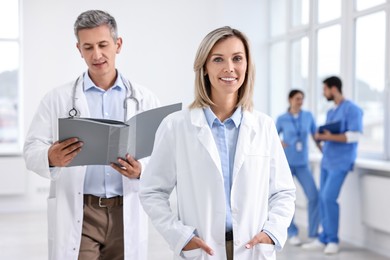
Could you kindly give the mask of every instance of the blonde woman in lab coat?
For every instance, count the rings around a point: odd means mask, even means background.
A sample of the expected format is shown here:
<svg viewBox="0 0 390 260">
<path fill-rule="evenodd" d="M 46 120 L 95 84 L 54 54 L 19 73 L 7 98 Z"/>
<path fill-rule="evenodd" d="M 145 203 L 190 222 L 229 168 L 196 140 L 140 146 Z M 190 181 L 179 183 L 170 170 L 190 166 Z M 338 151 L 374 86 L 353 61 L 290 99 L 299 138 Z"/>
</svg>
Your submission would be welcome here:
<svg viewBox="0 0 390 260">
<path fill-rule="evenodd" d="M 282 249 L 287 237 L 287 230 L 294 212 L 295 188 L 286 158 L 274 124 L 270 117 L 253 109 L 254 68 L 247 39 L 240 31 L 227 27 L 222 27 L 211 32 L 204 38 L 197 52 L 194 64 L 195 76 L 195 99 L 189 109 L 168 116 L 161 124 L 157 133 L 153 153 L 141 179 L 140 195 L 141 203 L 157 229 L 166 240 L 173 251 L 176 259 L 237 259 L 241 260 L 262 259 L 275 259 L 275 251 Z M 175 187 L 177 195 L 177 216 L 172 210 L 169 204 L 169 197 Z"/>
</svg>

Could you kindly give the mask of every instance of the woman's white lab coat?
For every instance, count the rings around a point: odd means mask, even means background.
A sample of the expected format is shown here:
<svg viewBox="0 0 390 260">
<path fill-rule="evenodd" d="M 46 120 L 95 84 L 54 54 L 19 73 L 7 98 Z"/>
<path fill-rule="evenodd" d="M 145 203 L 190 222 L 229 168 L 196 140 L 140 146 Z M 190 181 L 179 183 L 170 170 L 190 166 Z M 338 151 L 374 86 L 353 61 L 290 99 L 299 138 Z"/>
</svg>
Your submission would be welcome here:
<svg viewBox="0 0 390 260">
<path fill-rule="evenodd" d="M 78 259 L 83 219 L 83 189 L 86 166 L 65 168 L 59 167 L 49 169 L 48 158 L 48 150 L 51 144 L 58 139 L 58 118 L 69 117 L 68 113 L 72 106 L 72 94 L 74 81 L 66 85 L 57 88 L 48 93 L 41 102 L 32 122 L 25 141 L 24 154 L 27 168 L 44 177 L 49 178 L 51 182 L 48 203 L 48 218 L 49 260 L 74 260 Z M 136 259 L 141 260 L 147 259 L 147 217 L 140 204 L 138 194 L 139 180 L 122 177 L 123 185 L 124 202 L 123 206 L 124 222 L 125 260 L 132 260 Z M 158 107 L 159 103 L 156 97 L 146 89 L 133 83 L 134 95 L 139 102 L 140 110 L 136 112 Z M 89 111 L 87 101 L 82 89 L 82 79 L 80 79 L 76 91 L 76 107 L 80 112 L 82 117 L 89 117 Z M 128 101 L 127 117 L 134 115 L 136 107 L 133 101 Z M 141 161 L 144 170 L 145 161 Z"/>
<path fill-rule="evenodd" d="M 193 109 L 179 112 L 168 116 L 160 126 L 156 136 L 154 149 L 147 168 L 141 179 L 140 196 L 142 205 L 151 218 L 153 223 L 167 241 L 174 253 L 177 259 L 226 259 L 225 246 L 225 220 L 226 216 L 224 184 L 219 154 L 202 109 Z M 250 113 L 245 110 L 240 128 L 234 163 L 231 197 L 232 218 L 234 238 L 234 259 L 244 260 L 259 259 L 275 259 L 275 250 L 281 249 L 287 237 L 287 229 L 294 213 L 295 188 L 286 158 L 273 122 L 269 117 L 257 112 Z M 182 249 L 193 232 L 207 243 L 215 252 L 214 256 L 208 256 L 205 252 L 198 249 L 186 253 L 187 257 L 183 254 Z M 268 231 L 276 241 L 276 245 L 260 244 L 251 249 L 245 249 L 246 243 L 262 230 Z M 172 213 L 168 203 L 169 195 L 176 186 L 178 216 Z"/>
</svg>

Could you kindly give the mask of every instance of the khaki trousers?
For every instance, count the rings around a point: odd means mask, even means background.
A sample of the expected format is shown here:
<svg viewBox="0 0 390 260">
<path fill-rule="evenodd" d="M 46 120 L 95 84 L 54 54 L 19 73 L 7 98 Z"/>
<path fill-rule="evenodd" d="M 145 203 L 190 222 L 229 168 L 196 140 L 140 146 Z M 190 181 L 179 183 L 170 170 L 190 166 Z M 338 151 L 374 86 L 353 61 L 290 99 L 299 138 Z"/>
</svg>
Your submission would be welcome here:
<svg viewBox="0 0 390 260">
<path fill-rule="evenodd" d="M 233 260 L 234 249 L 233 244 L 233 240 L 229 241 L 226 241 L 226 250 L 227 260 Z"/>
<path fill-rule="evenodd" d="M 124 260 L 123 219 L 123 205 L 110 205 L 106 206 L 102 204 L 96 203 L 96 200 L 88 200 L 84 197 L 84 217 L 82 231 L 82 235 L 78 260 Z"/>
</svg>

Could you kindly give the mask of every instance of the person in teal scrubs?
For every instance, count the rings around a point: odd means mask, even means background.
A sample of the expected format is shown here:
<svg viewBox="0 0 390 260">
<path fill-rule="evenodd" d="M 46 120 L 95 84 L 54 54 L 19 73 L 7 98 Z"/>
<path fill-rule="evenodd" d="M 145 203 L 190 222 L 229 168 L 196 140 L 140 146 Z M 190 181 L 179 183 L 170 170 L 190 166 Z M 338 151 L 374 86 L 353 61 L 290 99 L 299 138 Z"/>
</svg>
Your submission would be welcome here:
<svg viewBox="0 0 390 260">
<path fill-rule="evenodd" d="M 324 95 L 328 101 L 333 101 L 335 106 L 328 111 L 326 120 L 326 124 L 339 122 L 340 128 L 335 134 L 325 130 L 323 133 L 316 133 L 315 139 L 323 142 L 323 157 L 321 163 L 320 192 L 320 217 L 323 230 L 319 237 L 311 243 L 303 246 L 307 249 L 325 248 L 323 253 L 330 254 L 338 253 L 339 249 L 339 239 L 338 235 L 339 225 L 339 205 L 337 201 L 343 184 L 348 172 L 352 170 L 357 156 L 357 151 L 358 141 L 362 134 L 363 128 L 362 117 L 363 119 L 363 111 L 353 102 L 344 98 L 342 94 L 342 82 L 340 78 L 333 76 L 323 80 L 323 87 Z"/>
<path fill-rule="evenodd" d="M 292 175 L 297 179 L 303 189 L 308 201 L 308 236 L 315 239 L 318 235 L 319 219 L 319 197 L 317 188 L 309 165 L 308 154 L 308 138 L 310 134 L 314 138 L 316 131 L 316 125 L 312 113 L 308 111 L 302 110 L 304 95 L 303 91 L 296 89 L 290 91 L 288 98 L 289 104 L 288 111 L 277 118 L 276 124 L 277 130 L 282 139 L 282 142 Z M 297 246 L 301 244 L 301 241 L 298 236 L 298 228 L 295 224 L 293 219 L 288 229 L 289 243 Z"/>
</svg>

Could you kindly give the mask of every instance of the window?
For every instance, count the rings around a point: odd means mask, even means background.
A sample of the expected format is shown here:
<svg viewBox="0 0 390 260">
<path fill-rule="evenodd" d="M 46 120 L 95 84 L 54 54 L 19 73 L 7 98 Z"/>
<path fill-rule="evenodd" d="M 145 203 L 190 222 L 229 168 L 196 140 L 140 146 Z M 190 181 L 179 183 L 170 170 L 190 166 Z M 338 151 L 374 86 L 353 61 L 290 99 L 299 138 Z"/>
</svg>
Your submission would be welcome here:
<svg viewBox="0 0 390 260">
<path fill-rule="evenodd" d="M 341 15 L 341 0 L 318 0 L 318 23 L 322 23 L 330 21 L 339 18 Z"/>
<path fill-rule="evenodd" d="M 274 118 L 282 112 L 288 107 L 287 102 L 287 92 L 286 83 L 287 85 L 286 78 L 287 77 L 286 70 L 286 45 L 283 41 L 273 45 L 271 49 L 270 58 L 270 64 L 271 69 L 270 70 L 272 79 L 270 86 L 271 90 L 271 103 L 270 101 L 271 109 L 271 113 Z M 280 104 L 287 104 L 284 106 Z"/>
<path fill-rule="evenodd" d="M 292 63 L 291 72 L 291 83 L 292 83 L 290 87 L 296 89 L 300 89 L 307 93 L 309 92 L 308 80 L 308 76 L 309 70 L 308 66 L 309 56 L 308 58 L 309 50 L 309 42 L 307 36 L 299 39 L 292 42 L 291 49 L 291 65 Z M 286 101 L 287 99 L 287 92 L 286 94 Z"/>
<path fill-rule="evenodd" d="M 390 45 L 388 41 L 390 30 L 385 26 L 390 24 L 390 1 L 382 0 L 268 0 L 270 8 L 269 16 L 270 28 L 269 40 L 270 60 L 269 84 L 270 88 L 270 101 L 269 112 L 274 118 L 285 110 L 287 100 L 286 96 L 290 88 L 301 88 L 305 93 L 305 105 L 315 116 L 318 125 L 325 122 L 326 112 L 333 103 L 326 100 L 323 96 L 322 81 L 327 77 L 333 75 L 339 75 L 343 82 L 343 93 L 347 98 L 352 100 L 362 108 L 364 113 L 363 122 L 364 133 L 359 145 L 359 156 L 390 160 L 390 139 L 389 135 L 390 129 L 389 93 L 390 83 Z"/>
<path fill-rule="evenodd" d="M 307 25 L 309 21 L 309 0 L 293 0 L 292 3 L 293 4 L 292 9 L 292 23 L 293 27 L 301 26 L 303 25 Z"/>
<path fill-rule="evenodd" d="M 358 11 L 370 8 L 381 4 L 385 3 L 386 0 L 356 0 L 357 8 Z"/>
<path fill-rule="evenodd" d="M 19 23 L 19 2 L 16 0 L 4 0 L 0 2 L 0 25 L 0 113 L 0 154 L 8 154 L 19 153 L 21 150 L 20 103 L 20 89 L 19 85 L 20 61 Z"/>
<path fill-rule="evenodd" d="M 356 24 L 356 44 L 355 83 L 355 94 L 356 102 L 364 109 L 364 136 L 360 143 L 361 149 L 371 154 L 379 152 L 383 154 L 384 150 L 383 144 L 384 140 L 384 102 L 383 98 L 385 95 L 385 40 L 386 30 L 385 26 L 386 20 L 385 12 L 376 12 L 376 13 L 358 18 Z"/>
<path fill-rule="evenodd" d="M 317 62 L 317 78 L 315 86 L 316 86 L 317 110 L 315 114 L 317 115 L 317 122 L 321 124 L 325 123 L 326 119 L 326 113 L 332 104 L 332 103 L 327 101 L 323 96 L 323 86 L 322 81 L 327 77 L 333 75 L 340 75 L 340 54 L 341 40 L 340 25 L 334 25 L 332 26 L 323 28 L 318 31 L 318 35 L 317 56 L 316 60 Z"/>
</svg>

